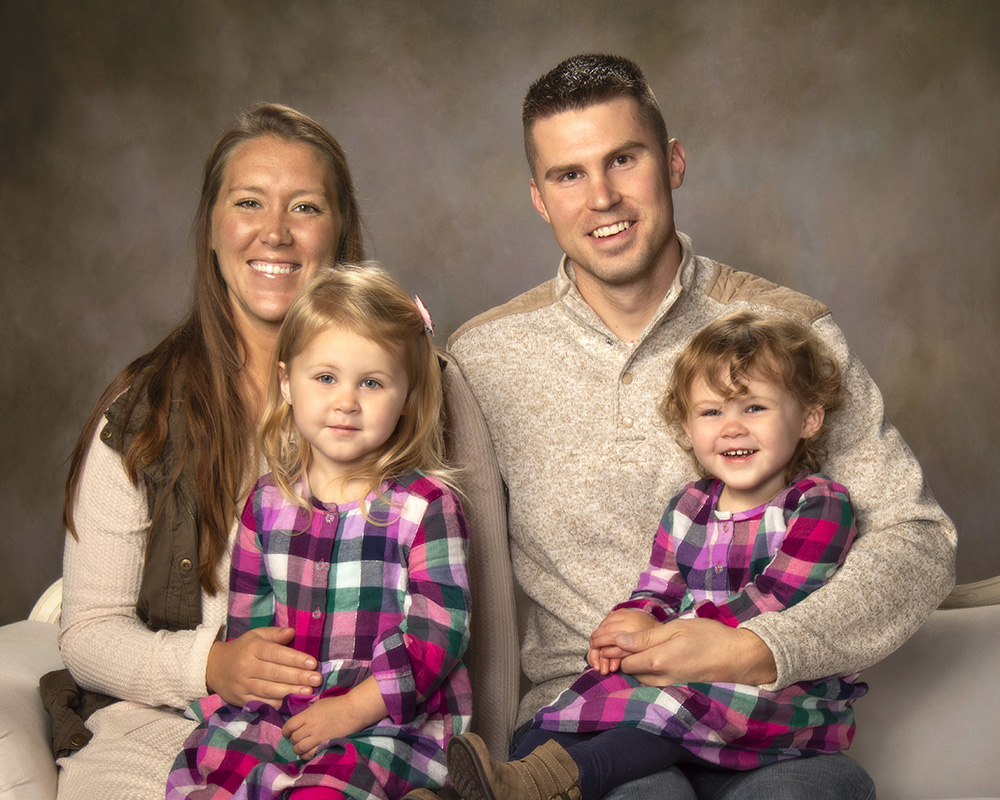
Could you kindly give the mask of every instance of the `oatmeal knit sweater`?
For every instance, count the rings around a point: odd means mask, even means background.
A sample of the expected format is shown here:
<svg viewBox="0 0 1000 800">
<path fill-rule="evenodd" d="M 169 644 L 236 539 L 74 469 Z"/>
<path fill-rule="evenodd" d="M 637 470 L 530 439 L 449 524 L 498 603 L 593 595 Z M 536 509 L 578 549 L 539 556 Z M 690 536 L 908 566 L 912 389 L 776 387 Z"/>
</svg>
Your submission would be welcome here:
<svg viewBox="0 0 1000 800">
<path fill-rule="evenodd" d="M 852 491 L 860 533 L 842 568 L 828 585 L 787 611 L 767 613 L 743 624 L 768 644 L 777 666 L 776 690 L 797 681 L 854 673 L 883 658 L 907 639 L 953 587 L 956 531 L 925 485 L 919 465 L 895 428 L 885 418 L 881 394 L 846 342 L 827 308 L 813 299 L 694 254 L 689 238 L 679 233 L 683 256 L 676 280 L 642 335 L 633 344 L 617 338 L 586 303 L 573 282 L 571 264 L 564 258 L 554 279 L 464 324 L 448 342 L 485 415 L 509 498 L 509 541 L 515 577 L 530 601 L 521 665 L 533 686 L 521 704 L 519 723 L 569 685 L 581 669 L 589 635 L 613 605 L 627 598 L 648 560 L 657 523 L 667 502 L 693 475 L 693 465 L 656 413 L 674 362 L 692 336 L 714 318 L 740 310 L 793 315 L 808 324 L 841 366 L 848 399 L 844 407 L 827 418 L 830 434 L 824 471 Z"/>
</svg>

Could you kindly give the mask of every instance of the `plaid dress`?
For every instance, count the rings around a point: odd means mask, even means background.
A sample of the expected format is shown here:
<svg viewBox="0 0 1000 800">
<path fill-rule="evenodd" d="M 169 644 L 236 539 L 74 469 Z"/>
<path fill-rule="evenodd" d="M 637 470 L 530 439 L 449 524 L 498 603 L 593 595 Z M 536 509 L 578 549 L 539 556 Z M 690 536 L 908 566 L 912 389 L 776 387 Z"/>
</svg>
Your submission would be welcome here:
<svg viewBox="0 0 1000 800">
<path fill-rule="evenodd" d="M 326 505 L 313 500 L 313 515 L 285 500 L 268 474 L 259 480 L 245 506 L 233 554 L 228 635 L 232 639 L 253 628 L 272 625 L 295 628 L 294 648 L 316 658 L 325 682 L 313 697 L 287 696 L 278 711 L 259 701 L 235 708 L 214 695 L 192 704 L 188 713 L 203 722 L 187 739 L 168 779 L 166 798 L 276 798 L 291 787 L 320 786 L 335 788 L 349 798 L 395 800 L 414 787 L 440 788 L 447 778 L 443 749 L 451 736 L 467 730 L 471 715 L 471 688 L 462 657 L 468 643 L 469 603 L 466 526 L 458 498 L 435 478 L 415 472 L 382 485 L 382 499 L 370 494 L 365 500 L 370 520 L 363 515 L 361 503 Z M 300 759 L 280 732 L 287 719 L 321 697 L 340 695 L 373 674 L 390 713 L 377 724 L 349 737 L 329 741 L 307 762 Z"/>
<path fill-rule="evenodd" d="M 715 509 L 722 484 L 714 479 L 690 483 L 667 507 L 656 536 L 650 562 L 630 600 L 616 607 L 644 610 L 663 623 L 680 616 L 712 618 L 733 627 L 759 614 L 789 607 L 828 581 L 844 558 L 856 534 L 848 490 L 823 476 L 802 474 L 768 504 L 749 511 L 729 514 Z M 538 710 L 532 726 L 546 730 L 586 733 L 627 725 L 675 739 L 696 756 L 723 767 L 745 770 L 793 757 L 832 752 L 848 748 L 854 734 L 853 701 L 868 690 L 852 676 L 797 683 L 777 691 L 734 683 L 693 683 L 658 687 L 641 685 L 635 678 L 619 671 L 605 676 L 589 668 L 550 705 Z"/>
</svg>

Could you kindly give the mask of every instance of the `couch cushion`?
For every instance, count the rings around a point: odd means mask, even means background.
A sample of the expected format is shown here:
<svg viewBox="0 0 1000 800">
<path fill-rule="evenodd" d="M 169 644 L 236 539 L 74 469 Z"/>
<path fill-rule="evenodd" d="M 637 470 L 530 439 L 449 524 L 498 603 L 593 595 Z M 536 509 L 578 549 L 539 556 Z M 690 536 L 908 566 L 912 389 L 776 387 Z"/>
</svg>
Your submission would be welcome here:
<svg viewBox="0 0 1000 800">
<path fill-rule="evenodd" d="M 56 769 L 50 749 L 48 717 L 41 705 L 37 682 L 42 674 L 62 667 L 57 645 L 58 626 L 49 623 L 36 621 L 22 621 L 0 627 L 0 684 L 4 688 L 0 695 L 0 797 L 4 800 L 52 800 L 56 794 Z"/>
<path fill-rule="evenodd" d="M 857 734 L 849 754 L 861 763 L 875 780 L 879 800 L 920 800 L 924 798 L 1000 798 L 1000 749 L 995 731 L 1000 717 L 1000 605 L 982 607 L 935 611 L 925 625 L 895 653 L 862 674 L 871 691 L 856 703 Z"/>
</svg>

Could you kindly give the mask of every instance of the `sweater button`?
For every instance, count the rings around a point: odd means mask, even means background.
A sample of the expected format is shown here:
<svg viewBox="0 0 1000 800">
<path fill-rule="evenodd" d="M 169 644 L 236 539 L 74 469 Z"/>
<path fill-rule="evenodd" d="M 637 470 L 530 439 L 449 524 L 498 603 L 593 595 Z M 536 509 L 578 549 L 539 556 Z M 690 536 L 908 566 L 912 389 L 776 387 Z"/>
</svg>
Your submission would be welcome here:
<svg viewBox="0 0 1000 800">
<path fill-rule="evenodd" d="M 83 748 L 89 741 L 91 736 L 86 733 L 76 733 L 71 736 L 70 743 L 73 748 Z"/>
<path fill-rule="evenodd" d="M 623 428 L 630 428 L 633 426 L 634 422 L 633 418 L 629 417 L 624 417 L 621 422 Z"/>
<path fill-rule="evenodd" d="M 190 572 L 193 568 L 193 563 L 190 559 L 184 558 L 179 563 L 179 567 L 182 572 Z"/>
<path fill-rule="evenodd" d="M 625 373 L 622 377 L 622 383 L 628 385 L 633 381 L 633 375 L 630 373 Z"/>
</svg>

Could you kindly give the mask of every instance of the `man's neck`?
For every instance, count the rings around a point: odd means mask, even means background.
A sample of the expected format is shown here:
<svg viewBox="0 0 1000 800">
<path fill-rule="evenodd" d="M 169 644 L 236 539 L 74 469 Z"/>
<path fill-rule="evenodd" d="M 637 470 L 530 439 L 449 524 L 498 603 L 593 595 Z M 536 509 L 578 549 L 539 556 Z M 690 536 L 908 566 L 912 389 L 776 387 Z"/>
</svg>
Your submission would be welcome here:
<svg viewBox="0 0 1000 800">
<path fill-rule="evenodd" d="M 653 318 L 672 286 L 680 266 L 680 257 L 669 268 L 651 273 L 645 279 L 617 285 L 598 280 L 583 270 L 574 270 L 575 283 L 582 297 L 613 333 L 625 342 L 635 342 Z"/>
<path fill-rule="evenodd" d="M 624 341 L 631 342 L 636 340 L 652 319 L 669 289 L 670 283 L 666 287 L 655 289 L 651 287 L 641 290 L 630 287 L 616 287 L 584 280 L 577 283 L 582 297 L 613 333 Z"/>
</svg>

